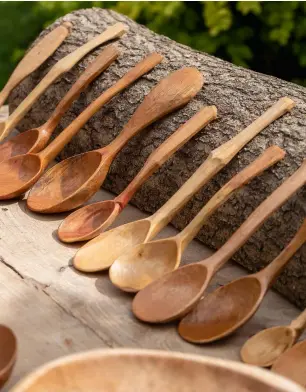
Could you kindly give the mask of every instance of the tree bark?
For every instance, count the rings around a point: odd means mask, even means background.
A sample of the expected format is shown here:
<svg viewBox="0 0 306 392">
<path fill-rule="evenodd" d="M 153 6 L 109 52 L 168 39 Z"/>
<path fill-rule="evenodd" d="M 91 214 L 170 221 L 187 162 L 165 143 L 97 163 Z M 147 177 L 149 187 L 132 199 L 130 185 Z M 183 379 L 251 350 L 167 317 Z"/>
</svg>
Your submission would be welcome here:
<svg viewBox="0 0 306 392">
<path fill-rule="evenodd" d="M 165 60 L 151 72 L 108 104 L 91 119 L 60 155 L 60 159 L 108 144 L 119 132 L 148 92 L 160 80 L 171 72 L 184 66 L 196 66 L 205 76 L 205 85 L 197 97 L 184 108 L 160 121 L 130 141 L 117 157 L 103 186 L 116 194 L 122 191 L 137 173 L 148 155 L 178 127 L 194 114 L 203 105 L 216 105 L 218 109 L 218 120 L 213 122 L 164 164 L 162 168 L 146 182 L 133 198 L 132 203 L 142 210 L 151 213 L 157 210 L 182 185 L 207 157 L 210 151 L 231 138 L 260 115 L 281 96 L 288 96 L 295 100 L 297 105 L 290 114 L 284 116 L 266 129 L 243 149 L 237 157 L 200 192 L 192 200 L 172 222 L 175 227 L 182 229 L 218 189 L 234 175 L 257 157 L 269 145 L 276 144 L 286 150 L 287 154 L 283 161 L 254 180 L 216 212 L 197 236 L 202 242 L 217 250 L 259 204 L 291 174 L 298 168 L 305 156 L 306 114 L 306 88 L 269 76 L 238 67 L 219 59 L 177 43 L 163 36 L 158 35 L 124 16 L 112 11 L 94 8 L 73 12 L 58 20 L 40 35 L 42 36 L 65 20 L 74 24 L 72 33 L 50 59 L 13 91 L 9 101 L 11 110 L 15 109 L 46 73 L 58 60 L 117 21 L 122 21 L 130 27 L 130 31 L 117 44 L 122 53 L 118 60 L 87 89 L 62 120 L 57 133 L 63 129 L 94 99 L 139 61 L 149 52 L 156 51 L 164 55 Z M 288 242 L 298 228 L 305 214 L 306 206 L 306 191 L 304 187 L 272 217 L 267 222 L 233 258 L 252 272 L 257 270 L 271 261 Z M 52 111 L 80 73 L 100 52 L 100 47 L 87 57 L 50 87 L 17 127 L 21 131 L 41 125 L 50 115 Z M 278 290 L 301 307 L 306 307 L 306 245 L 297 254 L 278 280 L 275 286 Z"/>
</svg>

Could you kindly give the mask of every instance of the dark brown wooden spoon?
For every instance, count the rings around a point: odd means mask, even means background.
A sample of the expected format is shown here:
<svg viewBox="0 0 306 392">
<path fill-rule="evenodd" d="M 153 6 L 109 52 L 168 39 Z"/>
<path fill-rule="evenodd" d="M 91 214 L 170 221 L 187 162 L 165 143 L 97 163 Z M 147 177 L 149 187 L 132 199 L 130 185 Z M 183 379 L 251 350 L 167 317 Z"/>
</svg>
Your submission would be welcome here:
<svg viewBox="0 0 306 392">
<path fill-rule="evenodd" d="M 202 297 L 210 281 L 215 274 L 249 238 L 264 222 L 268 217 L 297 191 L 302 186 L 306 183 L 306 159 L 302 166 L 266 199 L 248 218 L 224 245 L 214 254 L 210 257 L 200 262 L 187 265 L 176 270 L 164 276 L 147 286 L 136 295 L 133 302 L 133 311 L 136 316 L 143 321 L 153 323 L 167 322 L 173 320 L 181 318 L 191 310 Z M 189 316 L 180 327 L 180 332 L 184 330 L 185 321 L 191 324 L 191 319 Z M 194 317 L 194 322 L 196 326 L 197 314 L 191 313 Z M 223 308 L 219 302 L 215 309 L 220 306 L 223 312 Z M 255 293 L 249 290 L 250 296 Z M 242 298 L 247 298 L 245 294 Z"/>
<path fill-rule="evenodd" d="M 199 92 L 203 84 L 203 75 L 195 68 L 182 68 L 165 78 L 154 87 L 139 106 L 121 132 L 114 141 L 105 147 L 72 157 L 61 162 L 50 169 L 33 187 L 28 197 L 27 204 L 28 208 L 36 212 L 49 213 L 68 211 L 81 205 L 97 192 L 104 180 L 111 164 L 118 153 L 129 140 L 151 124 L 164 116 L 185 105 Z M 161 62 L 159 57 L 157 62 Z"/>
<path fill-rule="evenodd" d="M 16 337 L 10 328 L 0 324 L 0 389 L 2 388 L 9 378 L 11 374 L 16 360 L 17 350 L 17 341 Z"/>
</svg>

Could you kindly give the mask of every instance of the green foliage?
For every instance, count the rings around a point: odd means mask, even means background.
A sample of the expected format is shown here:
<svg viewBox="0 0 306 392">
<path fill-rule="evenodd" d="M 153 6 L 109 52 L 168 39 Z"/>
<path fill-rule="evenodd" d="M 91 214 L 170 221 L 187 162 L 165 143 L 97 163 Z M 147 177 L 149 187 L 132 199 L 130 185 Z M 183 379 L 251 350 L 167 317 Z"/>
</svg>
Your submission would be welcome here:
<svg viewBox="0 0 306 392">
<path fill-rule="evenodd" d="M 4 84 L 15 65 L 20 59 L 28 46 L 39 33 L 43 29 L 59 17 L 76 9 L 95 7 L 110 8 L 124 14 L 155 31 L 198 50 L 210 53 L 239 65 L 306 85 L 306 2 L 293 1 L 277 2 L 244 1 L 230 2 L 200 1 L 192 2 L 176 1 L 168 2 L 158 1 L 154 2 L 148 1 L 131 2 L 117 1 L 51 1 L 23 2 L 0 2 L 0 32 L 1 36 L 0 59 L 0 85 Z"/>
</svg>

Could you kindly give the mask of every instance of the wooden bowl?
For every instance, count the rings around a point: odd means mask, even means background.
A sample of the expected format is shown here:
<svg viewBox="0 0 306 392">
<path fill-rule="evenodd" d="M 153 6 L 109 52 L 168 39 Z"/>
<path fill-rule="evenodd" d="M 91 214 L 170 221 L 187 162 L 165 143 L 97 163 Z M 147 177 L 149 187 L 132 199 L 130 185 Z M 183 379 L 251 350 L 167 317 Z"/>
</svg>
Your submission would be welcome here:
<svg viewBox="0 0 306 392">
<path fill-rule="evenodd" d="M 181 353 L 133 349 L 104 349 L 67 356 L 42 366 L 17 384 L 10 392 L 132 392 L 138 391 L 145 392 L 234 392 L 306 392 L 303 388 L 280 376 L 261 369 L 235 362 Z"/>
</svg>

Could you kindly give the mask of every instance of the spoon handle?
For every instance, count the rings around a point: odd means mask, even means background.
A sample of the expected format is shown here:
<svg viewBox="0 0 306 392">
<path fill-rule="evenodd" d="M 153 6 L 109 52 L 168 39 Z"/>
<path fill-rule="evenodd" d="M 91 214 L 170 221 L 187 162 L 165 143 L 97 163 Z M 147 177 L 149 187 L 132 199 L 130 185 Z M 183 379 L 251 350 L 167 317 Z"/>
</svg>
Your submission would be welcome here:
<svg viewBox="0 0 306 392">
<path fill-rule="evenodd" d="M 43 151 L 39 153 L 46 165 L 55 158 L 62 149 L 82 127 L 101 107 L 110 101 L 113 97 L 126 88 L 139 78 L 149 71 L 162 61 L 162 56 L 156 53 L 152 53 L 139 63 L 122 77 L 121 79 L 103 93 L 84 110 L 66 129 L 62 131 L 60 135 L 47 146 Z"/>
<path fill-rule="evenodd" d="M 305 243 L 306 239 L 306 217 L 301 226 L 295 236 L 279 255 L 266 267 L 264 269 L 257 273 L 257 276 L 264 280 L 268 288 L 271 286 L 287 264 L 300 247 Z M 304 162 L 304 170 L 303 175 L 304 183 L 306 183 L 306 159 Z M 293 183 L 287 186 L 294 187 Z"/>
<path fill-rule="evenodd" d="M 182 253 L 190 242 L 197 234 L 207 219 L 237 191 L 254 178 L 259 175 L 265 170 L 284 158 L 286 152 L 277 146 L 272 146 L 267 149 L 257 159 L 236 175 L 217 192 L 200 211 L 195 217 L 178 235 L 181 241 L 181 245 Z"/>
<path fill-rule="evenodd" d="M 143 167 L 137 175 L 124 191 L 113 200 L 120 204 L 121 210 L 125 207 L 139 188 L 158 168 L 162 166 L 165 161 L 189 140 L 211 121 L 217 117 L 217 108 L 213 106 L 203 108 L 193 116 L 193 117 L 180 127 L 163 143 L 149 156 Z"/>
<path fill-rule="evenodd" d="M 53 30 L 45 36 L 29 51 L 26 54 L 14 70 L 6 84 L 0 93 L 0 107 L 4 104 L 11 91 L 23 80 L 30 74 L 33 72 L 50 57 L 61 44 L 70 33 L 72 25 L 68 22 L 64 22 L 64 23 Z"/>
<path fill-rule="evenodd" d="M 109 59 L 113 59 L 112 62 L 116 59 L 119 53 L 117 49 L 112 45 L 110 45 L 100 53 L 100 54 L 85 70 L 73 85 L 57 106 L 48 121 L 40 127 L 51 135 L 54 130 L 62 117 L 72 104 L 75 99 L 79 96 L 81 92 L 87 88 L 89 84 L 103 72 L 109 65 Z"/>
<path fill-rule="evenodd" d="M 109 28 L 101 34 L 66 56 L 57 62 L 48 73 L 7 119 L 0 135 L 0 141 L 2 141 L 18 123 L 25 115 L 36 101 L 53 82 L 60 76 L 69 70 L 87 54 L 96 47 L 112 39 L 119 37 L 127 31 L 127 27 L 120 22 Z"/>
<path fill-rule="evenodd" d="M 183 68 L 172 73 L 157 84 L 143 100 L 121 132 L 111 144 L 107 148 L 109 154 L 115 156 L 131 138 L 154 122 L 177 109 L 185 105 L 199 92 L 203 85 L 203 77 L 199 71 L 195 68 Z"/>
<path fill-rule="evenodd" d="M 294 106 L 294 102 L 285 96 L 277 102 L 251 124 L 232 139 L 211 152 L 208 157 L 196 171 L 174 195 L 154 214 L 151 216 L 152 228 L 148 240 L 152 239 L 159 231 L 169 223 L 172 219 L 189 200 L 197 192 L 215 176 L 245 145 L 261 131 L 274 121 L 280 117 Z"/>
<path fill-rule="evenodd" d="M 302 186 L 306 183 L 306 159 L 300 168 L 294 173 L 254 210 L 248 218 L 230 238 L 215 254 L 210 257 L 209 264 L 215 271 L 221 267 L 226 262 L 227 262 L 238 249 L 243 246 L 252 235 L 264 222 L 274 212 L 282 205 Z M 202 263 L 206 264 L 205 259 Z M 269 266 L 270 270 L 274 268 Z"/>
<path fill-rule="evenodd" d="M 295 320 L 294 319 L 290 325 L 291 328 L 295 329 L 297 334 L 297 338 L 300 336 L 305 329 L 306 327 L 306 308 Z"/>
</svg>

